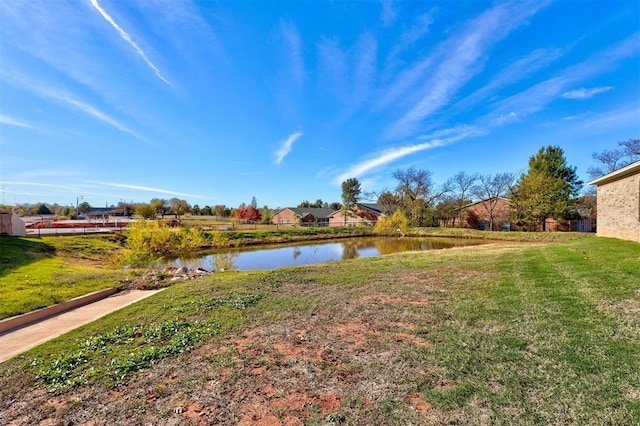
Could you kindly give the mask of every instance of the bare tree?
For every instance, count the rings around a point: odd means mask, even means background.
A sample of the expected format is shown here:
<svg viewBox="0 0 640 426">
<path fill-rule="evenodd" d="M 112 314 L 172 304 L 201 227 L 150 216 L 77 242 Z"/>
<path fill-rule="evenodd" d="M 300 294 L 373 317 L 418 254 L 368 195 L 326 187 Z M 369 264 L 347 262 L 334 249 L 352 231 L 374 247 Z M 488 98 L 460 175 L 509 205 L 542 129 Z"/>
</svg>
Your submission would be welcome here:
<svg viewBox="0 0 640 426">
<path fill-rule="evenodd" d="M 598 164 L 600 165 L 589 167 L 587 171 L 591 178 L 595 179 L 599 177 L 612 172 L 636 161 L 640 160 L 640 139 L 630 139 L 626 141 L 620 141 L 617 143 L 620 148 L 611 150 L 605 150 L 599 153 L 595 152 L 592 154 L 592 158 L 600 163 Z"/>
<path fill-rule="evenodd" d="M 516 175 L 513 173 L 500 173 L 493 175 L 491 174 L 478 176 L 478 184 L 474 186 L 472 193 L 481 200 L 480 203 L 488 213 L 490 221 L 490 230 L 493 231 L 493 222 L 496 208 L 498 204 L 497 199 L 506 195 L 513 186 L 516 180 Z"/>
<path fill-rule="evenodd" d="M 434 203 L 437 199 L 449 191 L 448 185 L 446 184 L 439 188 L 435 184 L 431 178 L 432 173 L 427 170 L 419 170 L 412 167 L 406 170 L 398 170 L 393 173 L 393 177 L 398 181 L 395 192 L 401 205 L 410 218 L 412 224 L 416 226 L 425 226 L 427 215 L 432 212 Z"/>
<path fill-rule="evenodd" d="M 464 170 L 456 173 L 453 177 L 448 180 L 448 185 L 453 193 L 452 199 L 454 208 L 457 209 L 457 215 L 453 216 L 453 221 L 452 226 L 455 226 L 455 221 L 458 217 L 461 221 L 462 207 L 470 202 L 470 198 L 474 187 L 479 178 L 478 174 L 467 174 Z"/>
</svg>

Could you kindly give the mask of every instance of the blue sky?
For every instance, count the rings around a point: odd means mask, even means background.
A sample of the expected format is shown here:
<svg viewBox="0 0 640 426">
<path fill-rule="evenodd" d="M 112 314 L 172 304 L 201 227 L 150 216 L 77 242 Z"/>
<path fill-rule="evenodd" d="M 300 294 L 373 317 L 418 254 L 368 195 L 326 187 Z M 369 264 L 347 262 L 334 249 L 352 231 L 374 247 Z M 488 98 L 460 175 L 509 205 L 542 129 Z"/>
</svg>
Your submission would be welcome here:
<svg viewBox="0 0 640 426">
<path fill-rule="evenodd" d="M 367 192 L 394 188 L 393 171 L 413 167 L 432 171 L 434 182 L 441 183 L 459 171 L 482 174 L 526 171 L 528 158 L 544 145 L 559 145 L 585 182 L 592 152 L 614 148 L 617 141 L 640 137 L 640 1 L 622 1 L 343 1 L 321 2 L 142 0 L 13 0 L 0 3 L 0 177 L 4 204 L 45 202 L 74 205 L 79 196 L 94 206 L 178 197 L 200 206 L 222 204 L 233 207 L 256 197 L 259 206 L 294 206 L 305 200 L 341 201 L 341 182 L 355 176 Z"/>
</svg>

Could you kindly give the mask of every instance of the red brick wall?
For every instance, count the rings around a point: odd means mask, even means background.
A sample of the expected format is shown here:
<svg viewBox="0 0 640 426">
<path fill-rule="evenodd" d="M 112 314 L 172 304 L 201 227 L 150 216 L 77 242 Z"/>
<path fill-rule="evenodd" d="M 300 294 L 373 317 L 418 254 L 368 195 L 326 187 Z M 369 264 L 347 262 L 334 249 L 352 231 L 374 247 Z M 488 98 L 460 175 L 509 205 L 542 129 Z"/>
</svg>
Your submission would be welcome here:
<svg viewBox="0 0 640 426">
<path fill-rule="evenodd" d="M 489 222 L 490 220 L 489 209 L 484 205 L 494 201 L 496 205 L 493 211 L 493 230 L 499 230 L 502 222 L 509 221 L 509 217 L 511 206 L 509 201 L 501 198 L 497 198 L 474 204 L 465 209 L 466 214 L 463 220 L 464 227 L 472 227 L 469 220 L 470 215 L 469 214 L 471 211 L 478 219 L 478 221 L 482 221 Z"/>
<path fill-rule="evenodd" d="M 284 209 L 279 212 L 273 216 L 272 221 L 275 224 L 288 224 L 293 225 L 299 223 L 299 219 L 297 215 L 293 211 L 289 209 Z"/>
</svg>

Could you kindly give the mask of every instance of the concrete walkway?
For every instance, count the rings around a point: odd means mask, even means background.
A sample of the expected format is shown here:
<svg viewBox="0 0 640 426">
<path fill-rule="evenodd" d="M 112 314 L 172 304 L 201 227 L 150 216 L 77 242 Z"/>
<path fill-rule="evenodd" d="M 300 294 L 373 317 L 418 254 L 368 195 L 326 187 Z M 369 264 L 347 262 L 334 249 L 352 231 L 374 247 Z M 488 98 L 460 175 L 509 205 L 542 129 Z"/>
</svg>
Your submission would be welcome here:
<svg viewBox="0 0 640 426">
<path fill-rule="evenodd" d="M 83 325 L 95 321 L 101 317 L 125 307 L 157 293 L 161 290 L 132 290 L 120 292 L 101 300 L 45 319 L 15 330 L 0 334 L 0 362 L 3 362 L 38 345 Z"/>
</svg>

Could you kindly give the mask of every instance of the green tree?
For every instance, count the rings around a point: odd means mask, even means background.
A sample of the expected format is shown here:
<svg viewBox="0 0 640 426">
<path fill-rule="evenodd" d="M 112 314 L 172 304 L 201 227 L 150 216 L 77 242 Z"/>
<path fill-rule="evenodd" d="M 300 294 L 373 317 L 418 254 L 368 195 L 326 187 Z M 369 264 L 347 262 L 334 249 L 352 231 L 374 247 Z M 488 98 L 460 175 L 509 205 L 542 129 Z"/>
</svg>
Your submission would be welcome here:
<svg viewBox="0 0 640 426">
<path fill-rule="evenodd" d="M 43 203 L 42 203 L 38 205 L 35 213 L 39 215 L 48 215 L 52 214 L 51 210 Z"/>
<path fill-rule="evenodd" d="M 459 200 L 452 197 L 446 197 L 436 205 L 434 211 L 434 218 L 439 226 L 448 226 L 455 227 L 455 222 L 458 217 L 459 213 L 459 207 L 460 203 Z"/>
<path fill-rule="evenodd" d="M 151 204 L 143 203 L 142 204 L 138 204 L 135 208 L 135 213 L 141 217 L 145 219 L 151 219 L 155 217 L 156 213 L 155 209 L 154 208 Z"/>
<path fill-rule="evenodd" d="M 537 154 L 529 158 L 529 173 L 537 172 L 563 181 L 569 194 L 574 197 L 578 195 L 582 187 L 583 183 L 578 177 L 576 171 L 576 167 L 572 167 L 568 165 L 562 148 L 555 146 L 547 146 L 540 149 Z"/>
<path fill-rule="evenodd" d="M 355 214 L 355 207 L 359 200 L 360 195 L 361 191 L 361 186 L 359 181 L 355 178 L 350 178 L 342 182 L 342 211 L 344 218 L 345 226 L 347 221 L 347 217 Z"/>
<path fill-rule="evenodd" d="M 262 218 L 262 223 L 267 224 L 271 223 L 271 213 L 269 208 L 265 205 L 263 208 L 261 216 Z"/>
<path fill-rule="evenodd" d="M 213 215 L 223 217 L 227 217 L 231 216 L 231 209 L 227 207 L 224 205 L 215 205 L 212 210 Z"/>
<path fill-rule="evenodd" d="M 571 218 L 574 213 L 574 199 L 578 194 L 582 186 L 582 181 L 578 179 L 575 167 L 569 166 L 560 147 L 547 146 L 540 149 L 536 155 L 530 157 L 528 173 L 521 176 L 517 185 L 513 190 L 512 205 L 514 218 L 526 228 L 533 229 L 537 223 L 544 225 L 546 219 L 552 217 L 563 219 Z"/>
<path fill-rule="evenodd" d="M 567 215 L 572 205 L 568 190 L 564 182 L 560 179 L 538 172 L 532 172 L 521 177 L 517 186 L 514 190 L 512 198 L 512 207 L 513 211 L 512 215 L 516 222 L 526 230 L 535 230 L 538 224 L 542 224 L 544 229 L 545 220 L 550 217 L 561 217 Z"/>
<path fill-rule="evenodd" d="M 172 198 L 169 202 L 170 207 L 172 212 L 175 216 L 175 218 L 179 220 L 180 216 L 190 211 L 191 207 L 186 200 L 176 199 L 178 198 Z"/>
<path fill-rule="evenodd" d="M 168 203 L 166 199 L 153 198 L 150 202 L 150 204 L 156 213 L 157 214 L 161 215 L 162 219 L 164 216 L 167 212 L 168 208 Z"/>
<path fill-rule="evenodd" d="M 78 207 L 78 212 L 81 213 L 87 213 L 91 211 L 92 210 L 92 206 L 87 202 L 85 201 L 81 203 L 80 203 Z"/>
</svg>

